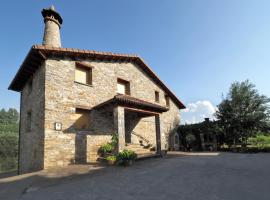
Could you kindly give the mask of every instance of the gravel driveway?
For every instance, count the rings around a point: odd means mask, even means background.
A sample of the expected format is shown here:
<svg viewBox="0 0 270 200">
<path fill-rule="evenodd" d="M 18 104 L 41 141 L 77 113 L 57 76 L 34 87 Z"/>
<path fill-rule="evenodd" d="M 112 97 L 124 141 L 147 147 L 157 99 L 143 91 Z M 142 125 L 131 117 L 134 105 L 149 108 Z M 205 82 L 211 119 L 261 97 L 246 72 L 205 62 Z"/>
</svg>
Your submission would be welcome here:
<svg viewBox="0 0 270 200">
<path fill-rule="evenodd" d="M 149 199 L 158 200 L 160 199 L 194 200 L 270 200 L 270 154 L 242 154 L 222 153 L 218 155 L 194 155 L 184 156 L 176 153 L 165 158 L 152 159 L 138 162 L 131 167 L 114 167 L 100 168 L 79 174 L 75 174 L 63 177 L 51 177 L 35 174 L 29 177 L 20 178 L 19 180 L 7 179 L 0 180 L 0 200 L 9 199 L 54 200 L 85 199 L 89 200 L 93 199 L 138 200 Z"/>
</svg>

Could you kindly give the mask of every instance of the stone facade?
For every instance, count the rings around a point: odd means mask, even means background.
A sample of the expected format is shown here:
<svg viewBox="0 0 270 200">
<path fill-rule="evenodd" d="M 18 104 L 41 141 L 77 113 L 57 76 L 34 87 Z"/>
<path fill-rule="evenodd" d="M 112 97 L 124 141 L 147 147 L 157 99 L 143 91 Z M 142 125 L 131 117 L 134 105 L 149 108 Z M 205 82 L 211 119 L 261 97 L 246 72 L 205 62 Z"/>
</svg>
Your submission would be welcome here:
<svg viewBox="0 0 270 200">
<path fill-rule="evenodd" d="M 19 164 L 19 173 L 23 173 L 43 169 L 44 165 L 44 131 L 45 99 L 45 68 L 43 64 L 37 71 L 33 76 L 27 83 L 23 89 L 21 93 L 20 127 Z"/>
<path fill-rule="evenodd" d="M 22 173 L 77 163 L 95 162 L 98 157 L 98 150 L 101 145 L 110 141 L 113 133 L 118 133 L 118 150 L 120 151 L 126 148 L 126 143 L 139 143 L 141 138 L 145 138 L 151 145 L 156 146 L 156 153 L 168 149 L 170 133 L 179 122 L 179 109 L 180 101 L 176 103 L 169 98 L 169 110 L 165 112 L 168 101 L 165 97 L 167 93 L 161 88 L 165 88 L 155 77 L 149 68 L 147 73 L 135 61 L 91 59 L 86 57 L 67 56 L 65 52 L 60 55 L 51 54 L 47 57 L 39 49 L 35 54 L 33 48 L 22 69 L 32 66 L 23 73 L 19 70 L 19 75 L 13 81 L 10 88 L 21 92 L 20 150 L 19 160 L 19 171 Z M 117 83 L 118 79 L 129 83 L 129 90 L 128 95 L 162 109 L 158 113 L 144 112 L 117 105 L 111 105 L 98 110 L 93 108 L 113 98 L 117 93 Z M 43 47 L 51 47 L 53 52 L 57 49 L 62 52 L 68 50 L 61 47 L 60 32 L 60 26 L 62 22 L 61 16 L 52 8 L 42 10 L 45 24 Z M 78 62 L 91 68 L 91 84 L 84 84 L 75 82 L 75 69 Z M 21 77 L 29 72 L 33 70 L 33 76 L 28 76 L 28 81 L 25 85 L 26 77 Z M 41 61 L 42 65 L 32 63 L 32 56 Z M 158 102 L 156 102 L 156 92 L 160 93 Z M 108 56 L 114 56 L 109 52 Z M 134 59 L 140 58 L 129 56 Z M 56 125 L 61 127 L 57 130 Z M 87 51 L 81 50 L 83 54 Z M 79 50 L 73 51 L 75 54 Z M 120 59 L 123 55 L 118 55 Z"/>
<path fill-rule="evenodd" d="M 97 151 L 100 145 L 110 141 L 111 135 L 114 131 L 113 114 L 112 110 L 101 112 L 94 111 L 89 114 L 90 129 L 80 131 L 73 129 L 77 119 L 75 111 L 76 107 L 93 107 L 112 98 L 116 94 L 117 78 L 121 78 L 130 82 L 130 86 L 131 96 L 151 102 L 155 104 L 155 91 L 159 91 L 160 95 L 160 105 L 165 105 L 164 91 L 157 85 L 152 80 L 149 76 L 142 71 L 139 67 L 132 63 L 99 62 L 88 60 L 82 61 L 87 64 L 93 66 L 92 77 L 92 85 L 86 85 L 75 82 L 74 78 L 75 70 L 75 61 L 69 60 L 48 59 L 45 63 L 45 118 L 44 167 L 48 168 L 56 165 L 61 166 L 67 165 L 76 161 L 76 152 L 78 148 L 76 144 L 80 144 L 79 140 L 86 140 L 86 150 L 80 152 L 85 152 L 86 161 L 91 162 L 97 160 Z M 161 133 L 162 149 L 168 148 L 168 139 L 169 133 L 179 121 L 179 110 L 172 100 L 169 111 L 160 115 L 162 127 Z M 133 118 L 133 121 L 127 117 L 125 121 L 136 122 L 132 130 L 146 138 L 155 146 L 156 144 L 155 117 L 150 117 L 139 119 Z M 58 131 L 54 130 L 54 122 L 61 122 L 63 131 Z"/>
</svg>

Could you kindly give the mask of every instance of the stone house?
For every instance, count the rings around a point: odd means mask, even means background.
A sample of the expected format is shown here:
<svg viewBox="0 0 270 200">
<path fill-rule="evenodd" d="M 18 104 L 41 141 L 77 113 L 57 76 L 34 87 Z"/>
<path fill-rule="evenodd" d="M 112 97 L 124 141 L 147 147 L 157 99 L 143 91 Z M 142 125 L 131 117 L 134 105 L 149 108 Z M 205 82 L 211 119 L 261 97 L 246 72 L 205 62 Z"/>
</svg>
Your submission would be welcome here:
<svg viewBox="0 0 270 200">
<path fill-rule="evenodd" d="M 60 30 L 63 21 L 60 15 L 52 8 L 42 10 L 45 26 L 43 41 L 43 45 L 33 45 L 8 89 L 20 92 L 21 96 L 20 115 L 19 164 L 19 173 L 25 173 L 60 166 L 64 166 L 74 163 L 87 163 L 96 161 L 98 157 L 97 151 L 100 146 L 110 141 L 113 133 L 118 133 L 118 150 L 133 149 L 138 153 L 154 153 L 143 146 L 152 146 L 155 154 L 160 154 L 168 148 L 168 140 L 170 131 L 179 123 L 179 110 L 185 108 L 182 103 L 145 63 L 140 57 L 134 55 L 118 54 L 107 52 L 101 52 L 61 47 Z"/>
</svg>

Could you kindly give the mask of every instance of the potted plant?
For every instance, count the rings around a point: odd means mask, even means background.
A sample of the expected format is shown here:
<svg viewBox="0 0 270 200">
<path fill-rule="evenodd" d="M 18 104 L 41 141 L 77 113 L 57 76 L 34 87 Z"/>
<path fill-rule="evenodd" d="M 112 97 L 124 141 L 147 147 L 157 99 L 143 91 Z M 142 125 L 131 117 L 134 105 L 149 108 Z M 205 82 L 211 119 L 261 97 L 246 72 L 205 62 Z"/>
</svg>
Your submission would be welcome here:
<svg viewBox="0 0 270 200">
<path fill-rule="evenodd" d="M 117 156 L 117 161 L 119 165 L 129 166 L 133 164 L 134 160 L 137 158 L 137 154 L 133 151 L 129 150 L 123 150 L 123 151 L 118 153 Z"/>
<path fill-rule="evenodd" d="M 111 156 L 106 156 L 105 159 L 106 160 L 108 165 L 114 165 L 116 163 L 116 159 L 117 159 L 115 155 L 109 155 Z"/>
<path fill-rule="evenodd" d="M 106 155 L 111 154 L 114 149 L 113 145 L 109 143 L 102 145 L 99 149 L 99 155 L 102 157 L 106 157 Z"/>
</svg>

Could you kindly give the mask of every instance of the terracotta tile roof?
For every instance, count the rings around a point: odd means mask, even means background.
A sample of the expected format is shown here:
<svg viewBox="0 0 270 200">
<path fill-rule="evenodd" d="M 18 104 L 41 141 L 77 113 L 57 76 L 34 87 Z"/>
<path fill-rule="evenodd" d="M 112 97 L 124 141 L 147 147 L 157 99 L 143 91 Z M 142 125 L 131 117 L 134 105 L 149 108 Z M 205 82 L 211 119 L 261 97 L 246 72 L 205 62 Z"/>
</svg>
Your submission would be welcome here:
<svg viewBox="0 0 270 200">
<path fill-rule="evenodd" d="M 111 104 L 116 104 L 121 106 L 125 106 L 133 108 L 137 108 L 160 113 L 168 111 L 169 109 L 166 107 L 156 104 L 146 101 L 133 97 L 128 95 L 118 94 L 111 99 L 98 105 L 91 109 L 98 109 Z"/>
<path fill-rule="evenodd" d="M 30 50 L 9 87 L 10 90 L 21 91 L 24 86 L 29 78 L 33 75 L 38 68 L 43 62 L 45 60 L 49 57 L 69 57 L 75 60 L 79 58 L 85 58 L 93 60 L 100 60 L 120 62 L 132 62 L 139 66 L 145 73 L 151 77 L 153 81 L 163 89 L 166 94 L 170 96 L 170 97 L 180 109 L 186 108 L 183 104 L 174 94 L 159 78 L 150 68 L 139 56 L 135 55 L 123 54 L 119 54 L 108 52 L 101 52 L 89 50 L 84 50 L 71 48 L 67 48 L 49 47 L 41 45 L 34 45 Z"/>
</svg>

